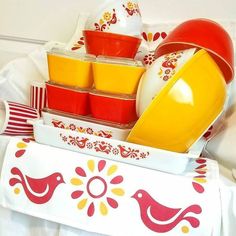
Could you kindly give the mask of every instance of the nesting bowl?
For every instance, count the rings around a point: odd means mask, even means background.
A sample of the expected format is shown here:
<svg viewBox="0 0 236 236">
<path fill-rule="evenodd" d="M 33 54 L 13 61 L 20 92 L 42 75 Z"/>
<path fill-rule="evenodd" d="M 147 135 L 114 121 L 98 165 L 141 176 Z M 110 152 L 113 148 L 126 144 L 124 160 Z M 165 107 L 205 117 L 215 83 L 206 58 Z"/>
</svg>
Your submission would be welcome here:
<svg viewBox="0 0 236 236">
<path fill-rule="evenodd" d="M 165 54 L 176 51 L 196 47 L 200 49 L 205 49 L 212 57 L 220 68 L 224 75 L 225 81 L 228 83 L 233 79 L 234 75 L 234 54 L 233 43 L 229 35 L 222 26 L 215 22 L 207 19 L 194 19 L 184 22 L 179 25 L 169 33 L 165 39 L 160 43 L 155 52 L 155 55 L 158 57 Z"/>
<path fill-rule="evenodd" d="M 158 93 L 164 88 L 166 84 L 178 71 L 194 54 L 196 50 L 195 48 L 185 50 L 176 52 L 175 52 L 164 55 L 156 59 L 149 69 L 144 73 L 140 81 L 138 88 L 137 94 L 136 107 L 137 115 L 140 117 L 145 110 Z"/>
<path fill-rule="evenodd" d="M 89 16 L 85 25 L 85 29 L 92 30 L 114 33 L 123 34 L 125 35 L 136 36 L 141 34 L 142 24 L 141 14 L 140 11 L 137 0 L 128 1 L 124 0 L 105 0 L 103 4 L 96 8 Z"/>
<path fill-rule="evenodd" d="M 106 32 L 88 30 L 84 30 L 83 32 L 85 43 L 86 50 L 88 54 L 92 54 L 97 56 L 100 55 L 116 57 L 132 58 L 132 60 L 135 56 L 141 43 L 141 38 L 132 36 L 125 35 Z"/>
<path fill-rule="evenodd" d="M 148 107 L 141 116 L 128 136 L 127 141 L 139 144 L 177 152 L 187 152 L 192 145 L 200 138 L 220 114 L 223 109 L 226 97 L 226 84 L 222 72 L 212 58 L 206 51 L 202 49 L 195 54 L 166 84 L 164 88 L 160 92 L 152 101 Z"/>
</svg>

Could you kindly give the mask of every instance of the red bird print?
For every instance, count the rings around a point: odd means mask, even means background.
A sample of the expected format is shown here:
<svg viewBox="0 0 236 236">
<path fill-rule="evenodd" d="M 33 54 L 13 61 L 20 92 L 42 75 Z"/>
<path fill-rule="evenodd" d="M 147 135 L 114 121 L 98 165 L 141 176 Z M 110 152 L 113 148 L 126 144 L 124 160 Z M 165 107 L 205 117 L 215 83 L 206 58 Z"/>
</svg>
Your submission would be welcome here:
<svg viewBox="0 0 236 236">
<path fill-rule="evenodd" d="M 62 121 L 54 120 L 53 119 L 52 123 L 54 127 L 65 129 L 65 126 L 63 122 Z"/>
<path fill-rule="evenodd" d="M 44 178 L 38 179 L 32 178 L 26 175 L 23 175 L 21 171 L 17 168 L 15 167 L 11 169 L 11 174 L 19 176 L 16 178 L 11 178 L 9 182 L 10 186 L 13 186 L 17 184 L 21 184 L 29 200 L 37 204 L 43 204 L 49 201 L 51 198 L 56 188 L 59 184 L 64 183 L 63 176 L 59 173 L 54 173 Z"/>
<path fill-rule="evenodd" d="M 112 24 L 116 24 L 117 20 L 115 9 L 113 9 L 112 19 L 106 23 L 110 26 Z"/>
<path fill-rule="evenodd" d="M 202 210 L 199 205 L 191 205 L 185 209 L 179 208 L 170 208 L 163 205 L 159 203 L 155 200 L 144 190 L 139 190 L 131 197 L 136 199 L 138 203 L 140 208 L 141 218 L 145 226 L 154 232 L 163 233 L 169 232 L 171 230 L 180 222 L 184 220 L 188 221 L 192 227 L 196 228 L 201 224 L 197 218 L 190 216 L 185 216 L 189 213 L 201 214 Z"/>
<path fill-rule="evenodd" d="M 124 4 L 123 6 L 129 15 L 131 16 L 136 12 L 134 11 L 136 10 L 132 9 L 127 8 Z"/>
<path fill-rule="evenodd" d="M 162 66 L 166 68 L 168 68 L 175 69 L 176 65 L 177 59 L 170 59 L 162 63 Z"/>
<path fill-rule="evenodd" d="M 133 158 L 137 157 L 137 156 L 139 152 L 138 150 L 133 150 L 135 149 L 128 148 L 128 150 L 126 150 L 125 146 L 118 145 L 118 147 L 120 150 L 121 156 L 124 158 L 132 157 Z"/>
</svg>

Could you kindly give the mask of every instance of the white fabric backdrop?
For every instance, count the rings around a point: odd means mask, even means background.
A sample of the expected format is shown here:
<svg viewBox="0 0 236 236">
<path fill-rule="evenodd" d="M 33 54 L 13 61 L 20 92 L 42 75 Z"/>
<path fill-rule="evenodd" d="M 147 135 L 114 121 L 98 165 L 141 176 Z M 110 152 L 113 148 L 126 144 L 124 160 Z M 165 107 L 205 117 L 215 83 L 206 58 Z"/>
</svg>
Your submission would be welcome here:
<svg viewBox="0 0 236 236">
<path fill-rule="evenodd" d="M 77 23 L 77 19 L 79 11 L 88 11 L 96 7 L 102 0 L 69 0 L 0 0 L 0 35 L 5 35 L 44 40 L 54 40 L 64 42 L 68 42 L 74 31 Z M 236 20 L 236 0 L 178 0 L 159 1 L 157 0 L 140 0 L 140 5 L 143 16 L 143 20 L 150 23 L 168 21 L 180 21 L 191 18 L 198 17 L 206 17 L 225 21 Z M 0 207 L 0 235 L 7 236 L 38 236 L 42 235 L 49 236 L 71 236 L 78 235 L 85 236 L 89 235 L 94 236 L 97 234 L 92 234 L 65 226 L 17 213 Z M 236 205 L 236 190 L 231 171 L 223 166 L 220 166 L 222 185 L 226 190 L 224 196 L 225 202 L 223 214 L 227 220 L 229 216 L 236 217 L 236 210 L 232 207 Z M 7 62 L 14 58 L 23 56 L 35 49 L 38 45 L 14 42 L 0 39 L 0 67 Z M 8 137 L 0 136 L 0 169 L 2 164 L 4 152 L 9 139 Z M 231 236 L 235 234 L 236 230 L 233 223 L 230 226 L 227 221 L 224 225 L 222 236 Z M 231 36 L 236 37 L 236 28 L 230 24 L 228 26 L 232 29 Z"/>
</svg>

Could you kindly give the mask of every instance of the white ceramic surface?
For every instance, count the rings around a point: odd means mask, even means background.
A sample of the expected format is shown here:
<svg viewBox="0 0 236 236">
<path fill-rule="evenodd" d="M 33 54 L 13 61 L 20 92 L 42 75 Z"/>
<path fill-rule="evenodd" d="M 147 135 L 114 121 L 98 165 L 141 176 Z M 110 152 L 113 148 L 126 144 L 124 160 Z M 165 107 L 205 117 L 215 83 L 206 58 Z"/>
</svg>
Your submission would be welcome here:
<svg viewBox="0 0 236 236">
<path fill-rule="evenodd" d="M 137 115 L 140 117 L 144 111 L 149 105 L 154 97 L 158 94 L 175 73 L 193 56 L 196 50 L 197 49 L 193 48 L 188 50 L 180 51 L 164 55 L 155 60 L 155 61 L 150 67 L 143 75 L 140 81 L 137 94 L 136 107 Z"/>
<path fill-rule="evenodd" d="M 93 135 L 101 137 L 106 138 L 121 140 L 125 140 L 127 137 L 131 129 L 126 126 L 128 128 L 120 128 L 123 126 L 118 127 L 112 126 L 105 125 L 105 124 L 90 122 L 88 117 L 86 121 L 85 119 L 87 118 L 82 118 L 85 120 L 70 117 L 66 117 L 66 116 L 61 114 L 57 114 L 54 112 L 49 112 L 43 111 L 42 114 L 42 118 L 44 122 L 44 124 L 55 127 L 75 131 L 86 134 Z M 95 121 L 95 119 L 91 117 L 91 120 Z"/>
<path fill-rule="evenodd" d="M 64 129 L 57 128 L 43 124 L 42 120 L 33 121 L 35 140 L 39 143 L 74 151 L 100 157 L 143 167 L 175 174 L 182 173 L 185 169 L 191 158 L 198 158 L 203 148 L 203 143 L 199 142 L 189 153 L 183 154 L 167 151 L 139 145 L 117 140 L 104 138 L 92 135 L 84 134 L 79 134 L 78 132 Z"/>
<path fill-rule="evenodd" d="M 90 14 L 85 25 L 85 29 L 92 30 L 96 30 L 133 36 L 140 36 L 142 28 L 142 21 L 140 11 L 138 5 L 138 0 L 129 0 L 131 1 L 124 0 L 120 1 L 114 0 L 106 0 L 104 3 Z"/>
</svg>

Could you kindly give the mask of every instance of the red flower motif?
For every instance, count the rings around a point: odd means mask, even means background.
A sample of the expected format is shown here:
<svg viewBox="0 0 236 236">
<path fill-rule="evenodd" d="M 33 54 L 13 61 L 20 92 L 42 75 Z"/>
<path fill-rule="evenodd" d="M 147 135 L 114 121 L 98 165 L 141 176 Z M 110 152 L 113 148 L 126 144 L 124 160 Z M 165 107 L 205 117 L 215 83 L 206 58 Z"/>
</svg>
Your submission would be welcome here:
<svg viewBox="0 0 236 236">
<path fill-rule="evenodd" d="M 62 140 L 65 142 L 67 142 L 67 137 L 65 136 L 63 136 Z"/>
<path fill-rule="evenodd" d="M 156 59 L 154 55 L 154 53 L 150 53 L 146 55 L 145 55 L 143 59 L 144 63 L 144 64 L 149 65 L 151 65 Z"/>
<path fill-rule="evenodd" d="M 118 155 L 119 153 L 119 149 L 115 148 L 112 150 L 112 152 L 114 155 Z"/>
<path fill-rule="evenodd" d="M 76 130 L 76 126 L 74 124 L 70 124 L 69 127 L 69 129 L 73 131 Z"/>
<path fill-rule="evenodd" d="M 111 152 L 112 146 L 112 145 L 103 141 L 102 142 L 98 141 L 97 141 L 95 142 L 94 143 L 94 147 L 97 153 L 98 152 L 102 152 L 108 154 Z"/>
<path fill-rule="evenodd" d="M 98 163 L 93 160 L 88 160 L 87 164 L 87 168 L 78 167 L 74 170 L 79 177 L 71 178 L 71 184 L 80 189 L 78 189 L 72 192 L 71 197 L 73 199 L 79 199 L 77 207 L 80 210 L 86 209 L 88 217 L 92 217 L 97 210 L 100 214 L 104 216 L 108 215 L 109 207 L 114 209 L 118 208 L 118 201 L 114 198 L 121 197 L 125 194 L 123 189 L 119 186 L 124 181 L 123 176 L 115 174 L 119 166 L 115 165 L 107 166 L 107 162 L 104 160 L 100 160 Z M 96 168 L 99 172 L 93 173 Z"/>
<path fill-rule="evenodd" d="M 87 128 L 86 131 L 87 134 L 93 134 L 94 132 L 92 128 Z"/>
<path fill-rule="evenodd" d="M 90 141 L 88 144 L 87 142 L 87 147 L 88 149 L 92 149 L 93 147 L 93 145 Z"/>
<path fill-rule="evenodd" d="M 163 75 L 163 80 L 166 81 L 169 79 L 169 76 L 165 75 L 164 77 Z"/>
</svg>

